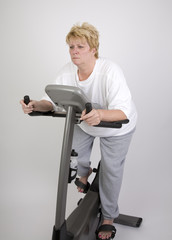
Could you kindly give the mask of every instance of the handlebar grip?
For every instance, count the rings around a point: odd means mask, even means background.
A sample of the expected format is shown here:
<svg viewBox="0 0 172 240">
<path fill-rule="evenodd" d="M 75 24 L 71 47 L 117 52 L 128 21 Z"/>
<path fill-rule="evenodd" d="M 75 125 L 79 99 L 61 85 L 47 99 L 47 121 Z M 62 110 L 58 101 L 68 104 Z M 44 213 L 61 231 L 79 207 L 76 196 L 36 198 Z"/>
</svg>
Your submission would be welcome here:
<svg viewBox="0 0 172 240">
<path fill-rule="evenodd" d="M 86 110 L 86 114 L 88 114 L 92 109 L 92 104 L 88 102 L 88 103 L 85 104 Z"/>
<path fill-rule="evenodd" d="M 24 98 L 24 102 L 27 106 L 28 105 L 30 101 L 30 97 L 27 95 L 25 95 Z M 27 115 L 33 116 L 34 115 L 33 112 L 32 112 Z"/>
<path fill-rule="evenodd" d="M 24 98 L 24 102 L 27 106 L 28 105 L 30 101 L 30 97 L 27 95 L 25 95 Z"/>
</svg>

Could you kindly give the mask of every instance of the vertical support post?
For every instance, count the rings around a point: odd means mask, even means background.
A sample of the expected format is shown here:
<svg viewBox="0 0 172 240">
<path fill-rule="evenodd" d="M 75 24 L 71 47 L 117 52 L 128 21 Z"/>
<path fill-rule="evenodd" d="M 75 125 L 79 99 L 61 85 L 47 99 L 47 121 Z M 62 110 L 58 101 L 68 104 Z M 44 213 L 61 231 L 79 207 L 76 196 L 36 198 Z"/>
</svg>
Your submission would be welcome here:
<svg viewBox="0 0 172 240">
<path fill-rule="evenodd" d="M 63 224 L 65 220 L 66 206 L 67 190 L 68 186 L 68 182 L 69 168 L 71 151 L 72 145 L 73 135 L 75 120 L 75 111 L 73 107 L 74 106 L 68 106 L 68 107 L 65 124 L 63 142 L 61 154 L 61 160 L 59 174 L 58 190 L 57 195 L 56 215 L 55 220 L 55 229 L 58 230 Z"/>
</svg>

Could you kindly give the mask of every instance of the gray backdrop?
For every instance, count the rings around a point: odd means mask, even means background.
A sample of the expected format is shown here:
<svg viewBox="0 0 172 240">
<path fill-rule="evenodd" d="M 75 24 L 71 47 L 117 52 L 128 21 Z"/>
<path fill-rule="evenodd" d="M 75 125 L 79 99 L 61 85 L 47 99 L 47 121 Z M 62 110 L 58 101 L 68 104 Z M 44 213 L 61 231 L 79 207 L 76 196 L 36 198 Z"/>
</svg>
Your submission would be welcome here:
<svg viewBox="0 0 172 240">
<path fill-rule="evenodd" d="M 163 239 L 168 240 L 172 239 L 171 226 L 172 204 L 171 171 L 171 142 L 172 130 L 171 126 L 172 112 L 171 107 L 172 99 L 171 92 L 172 64 L 172 17 L 171 13 L 172 5 L 171 0 L 91 0 L 84 1 L 74 0 L 22 0 L 0 0 L 0 51 L 1 109 L 0 166 L 0 240 L 44 240 L 51 239 L 52 227 L 54 223 L 54 215 L 56 200 L 56 193 L 59 162 L 63 132 L 64 120 L 40 117 L 32 118 L 23 114 L 18 101 L 27 93 L 34 99 L 40 99 L 44 93 L 44 89 L 46 85 L 53 82 L 59 69 L 69 60 L 68 48 L 64 38 L 74 23 L 86 21 L 96 26 L 100 33 L 100 55 L 109 58 L 120 65 L 123 70 L 138 110 L 139 118 L 136 132 L 131 145 L 126 164 L 123 184 L 120 197 L 120 209 L 122 213 L 141 216 L 145 219 L 140 229 L 117 226 L 118 231 L 116 239 L 135 239 L 154 240 Z M 70 186 L 67 210 L 67 216 L 72 210 L 80 196 L 74 186 Z M 97 140 L 92 156 L 93 166 L 99 161 L 100 157 Z"/>
</svg>

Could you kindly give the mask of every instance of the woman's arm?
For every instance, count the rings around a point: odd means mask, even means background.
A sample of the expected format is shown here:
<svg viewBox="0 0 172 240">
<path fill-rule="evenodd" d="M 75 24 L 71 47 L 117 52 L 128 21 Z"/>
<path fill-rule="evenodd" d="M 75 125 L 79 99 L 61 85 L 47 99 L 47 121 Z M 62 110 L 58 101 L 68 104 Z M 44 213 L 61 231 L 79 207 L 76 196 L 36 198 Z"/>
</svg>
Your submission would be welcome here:
<svg viewBox="0 0 172 240">
<path fill-rule="evenodd" d="M 101 121 L 105 121 L 110 122 L 123 120 L 128 118 L 127 117 L 124 113 L 123 111 L 119 110 L 113 110 L 97 109 L 98 110 L 94 109 L 92 111 L 87 114 L 85 110 L 83 111 L 81 116 L 81 120 L 85 120 L 88 124 L 93 126 L 94 125 L 98 125 Z"/>
<path fill-rule="evenodd" d="M 24 102 L 24 100 L 21 100 L 20 103 L 22 106 L 23 112 L 26 114 L 30 113 L 34 111 L 38 111 L 43 112 L 51 111 L 53 110 L 53 106 L 52 103 L 46 100 L 42 100 L 38 101 L 34 100 L 31 100 L 27 106 Z"/>
</svg>

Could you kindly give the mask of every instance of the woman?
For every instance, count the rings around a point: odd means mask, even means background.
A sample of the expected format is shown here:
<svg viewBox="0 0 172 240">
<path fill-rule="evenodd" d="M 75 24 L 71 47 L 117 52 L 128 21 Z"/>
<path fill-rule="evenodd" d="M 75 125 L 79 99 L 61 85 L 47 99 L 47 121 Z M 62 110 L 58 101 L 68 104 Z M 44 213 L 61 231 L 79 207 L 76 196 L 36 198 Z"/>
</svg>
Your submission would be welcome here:
<svg viewBox="0 0 172 240">
<path fill-rule="evenodd" d="M 116 230 L 113 224 L 113 219 L 119 216 L 118 199 L 121 186 L 125 159 L 133 133 L 134 133 L 137 119 L 137 113 L 131 97 L 130 92 L 122 72 L 118 66 L 110 61 L 99 57 L 98 51 L 99 47 L 99 34 L 95 27 L 87 23 L 80 25 L 74 25 L 66 37 L 66 41 L 69 46 L 69 51 L 71 58 L 71 62 L 65 65 L 59 72 L 55 84 L 76 86 L 83 90 L 88 98 L 93 104 L 93 109 L 90 113 L 86 114 L 85 109 L 82 113 L 81 117 L 82 123 L 75 126 L 73 141 L 73 147 L 78 153 L 78 173 L 80 177 L 76 182 L 79 192 L 86 192 L 88 187 L 88 178 L 92 171 L 90 167 L 90 156 L 95 136 L 100 138 L 101 161 L 99 185 L 103 219 L 101 227 L 97 230 L 97 239 L 111 239 L 115 236 Z M 31 101 L 27 106 L 21 99 L 22 108 L 25 113 L 29 113 L 33 111 L 48 111 L 52 110 L 56 107 L 46 95 L 41 101 Z M 120 129 L 100 128 L 92 127 L 103 121 L 114 121 L 126 119 L 127 118 L 131 121 Z"/>
</svg>

